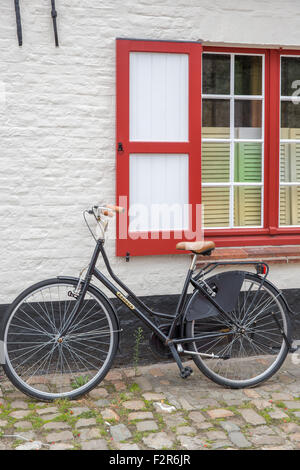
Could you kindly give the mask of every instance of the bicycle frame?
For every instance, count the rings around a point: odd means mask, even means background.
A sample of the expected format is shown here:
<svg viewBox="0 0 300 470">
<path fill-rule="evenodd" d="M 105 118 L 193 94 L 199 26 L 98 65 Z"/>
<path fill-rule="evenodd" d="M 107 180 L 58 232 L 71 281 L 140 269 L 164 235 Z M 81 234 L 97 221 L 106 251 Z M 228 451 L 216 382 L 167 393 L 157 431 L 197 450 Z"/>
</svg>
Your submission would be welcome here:
<svg viewBox="0 0 300 470">
<path fill-rule="evenodd" d="M 210 263 L 193 278 L 193 275 L 196 264 L 197 254 L 194 254 L 191 264 L 186 276 L 182 291 L 180 295 L 174 315 L 167 314 L 153 311 L 126 286 L 116 275 L 113 271 L 110 264 L 104 248 L 104 239 L 98 239 L 85 277 L 81 282 L 82 286 L 78 295 L 78 300 L 60 336 L 65 335 L 70 325 L 75 317 L 81 306 L 85 295 L 93 275 L 128 308 L 135 315 L 161 339 L 164 344 L 169 346 L 174 354 L 174 344 L 193 342 L 198 339 L 205 339 L 216 335 L 203 335 L 200 337 L 187 338 L 183 336 L 179 338 L 174 337 L 177 324 L 183 320 L 186 306 L 188 288 L 190 284 L 204 295 L 220 312 L 225 318 L 235 324 L 234 320 L 208 293 L 202 285 L 198 281 L 202 274 L 210 272 L 220 265 L 236 265 L 249 264 L 248 262 L 236 262 Z M 97 259 L 101 253 L 108 272 L 112 278 L 128 295 L 128 297 L 124 296 L 120 291 L 101 271 L 96 268 Z M 171 323 L 168 336 L 149 318 L 145 314 L 141 309 L 145 310 L 150 316 L 168 319 Z M 268 266 L 264 263 L 256 261 L 250 264 L 261 266 L 266 266 L 266 272 L 264 277 L 262 277 L 262 286 L 268 273 Z M 220 336 L 225 336 L 231 334 L 231 332 L 221 332 L 216 334 Z M 135 305 L 127 298 L 130 297 L 136 305 Z M 183 333 L 181 328 L 181 334 Z"/>
</svg>

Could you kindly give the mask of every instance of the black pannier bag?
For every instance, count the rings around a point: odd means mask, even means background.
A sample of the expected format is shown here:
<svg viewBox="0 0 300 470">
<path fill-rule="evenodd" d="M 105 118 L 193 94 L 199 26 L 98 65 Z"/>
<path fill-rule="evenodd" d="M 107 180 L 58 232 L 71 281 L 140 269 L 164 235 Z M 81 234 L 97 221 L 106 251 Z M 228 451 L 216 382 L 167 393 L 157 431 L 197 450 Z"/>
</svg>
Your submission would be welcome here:
<svg viewBox="0 0 300 470">
<path fill-rule="evenodd" d="M 235 309 L 244 279 L 245 275 L 244 271 L 230 271 L 214 275 L 210 278 L 205 280 L 206 284 L 217 294 L 212 299 L 222 307 L 225 312 L 230 313 Z M 195 291 L 187 307 L 186 321 L 190 321 L 198 319 L 208 319 L 220 314 L 219 310 L 199 291 Z"/>
</svg>

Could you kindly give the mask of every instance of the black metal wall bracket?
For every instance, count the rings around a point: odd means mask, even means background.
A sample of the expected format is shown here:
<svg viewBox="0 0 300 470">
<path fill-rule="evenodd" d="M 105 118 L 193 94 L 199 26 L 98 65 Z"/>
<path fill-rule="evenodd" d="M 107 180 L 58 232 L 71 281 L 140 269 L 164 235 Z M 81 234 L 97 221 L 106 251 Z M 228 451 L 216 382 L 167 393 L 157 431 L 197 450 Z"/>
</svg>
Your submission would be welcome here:
<svg viewBox="0 0 300 470">
<path fill-rule="evenodd" d="M 54 33 L 55 43 L 56 47 L 59 47 L 58 35 L 57 24 L 57 13 L 55 5 L 55 0 L 51 0 L 51 14 L 53 22 Z"/>
<path fill-rule="evenodd" d="M 20 7 L 19 0 L 14 0 L 15 6 L 16 20 L 17 28 L 17 32 L 18 42 L 19 46 L 22 46 L 23 41 L 22 36 L 22 27 L 21 20 Z"/>
</svg>

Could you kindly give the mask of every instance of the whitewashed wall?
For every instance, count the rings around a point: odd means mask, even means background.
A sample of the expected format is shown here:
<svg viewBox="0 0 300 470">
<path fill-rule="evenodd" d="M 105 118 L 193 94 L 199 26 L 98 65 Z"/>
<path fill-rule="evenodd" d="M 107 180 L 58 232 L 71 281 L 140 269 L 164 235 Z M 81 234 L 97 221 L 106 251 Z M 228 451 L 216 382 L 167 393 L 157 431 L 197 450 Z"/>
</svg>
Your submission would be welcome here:
<svg viewBox="0 0 300 470">
<path fill-rule="evenodd" d="M 81 217 L 81 210 L 98 201 L 114 202 L 115 186 L 115 37 L 129 37 L 155 39 L 197 40 L 201 38 L 206 42 L 263 45 L 300 46 L 299 14 L 300 4 L 299 0 L 230 0 L 57 0 L 60 49 L 54 48 L 54 42 L 49 0 L 21 0 L 24 45 L 21 49 L 17 46 L 15 15 L 12 0 L 1 0 L 0 7 L 0 269 L 0 303 L 10 302 L 18 292 L 35 281 L 58 274 L 75 274 L 88 261 L 93 245 Z M 140 295 L 178 293 L 182 283 L 182 275 L 189 263 L 188 256 L 137 257 L 128 264 L 114 257 L 114 240 L 108 244 L 114 268 Z M 283 287 L 299 287 L 299 267 L 274 267 L 275 280 Z"/>
</svg>

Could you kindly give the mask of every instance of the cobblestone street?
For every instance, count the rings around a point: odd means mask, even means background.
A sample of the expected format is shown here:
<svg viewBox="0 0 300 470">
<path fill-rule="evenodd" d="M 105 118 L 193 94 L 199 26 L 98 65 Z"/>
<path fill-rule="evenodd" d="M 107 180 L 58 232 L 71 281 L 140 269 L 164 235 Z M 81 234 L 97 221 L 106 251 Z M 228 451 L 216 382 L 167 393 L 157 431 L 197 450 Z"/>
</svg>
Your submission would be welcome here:
<svg viewBox="0 0 300 470">
<path fill-rule="evenodd" d="M 184 381 L 178 375 L 177 365 L 172 364 L 159 364 L 151 366 L 140 367 L 137 373 L 134 369 L 111 369 L 104 382 L 88 395 L 77 401 L 60 401 L 48 404 L 31 400 L 13 387 L 5 378 L 1 375 L 0 437 L 0 449 L 29 449 L 54 450 L 75 449 L 93 450 L 116 449 L 127 450 L 150 449 L 287 449 L 300 449 L 300 366 L 292 364 L 291 355 L 277 374 L 266 383 L 256 388 L 240 390 L 224 389 L 207 380 L 193 365 L 195 375 Z"/>
</svg>

